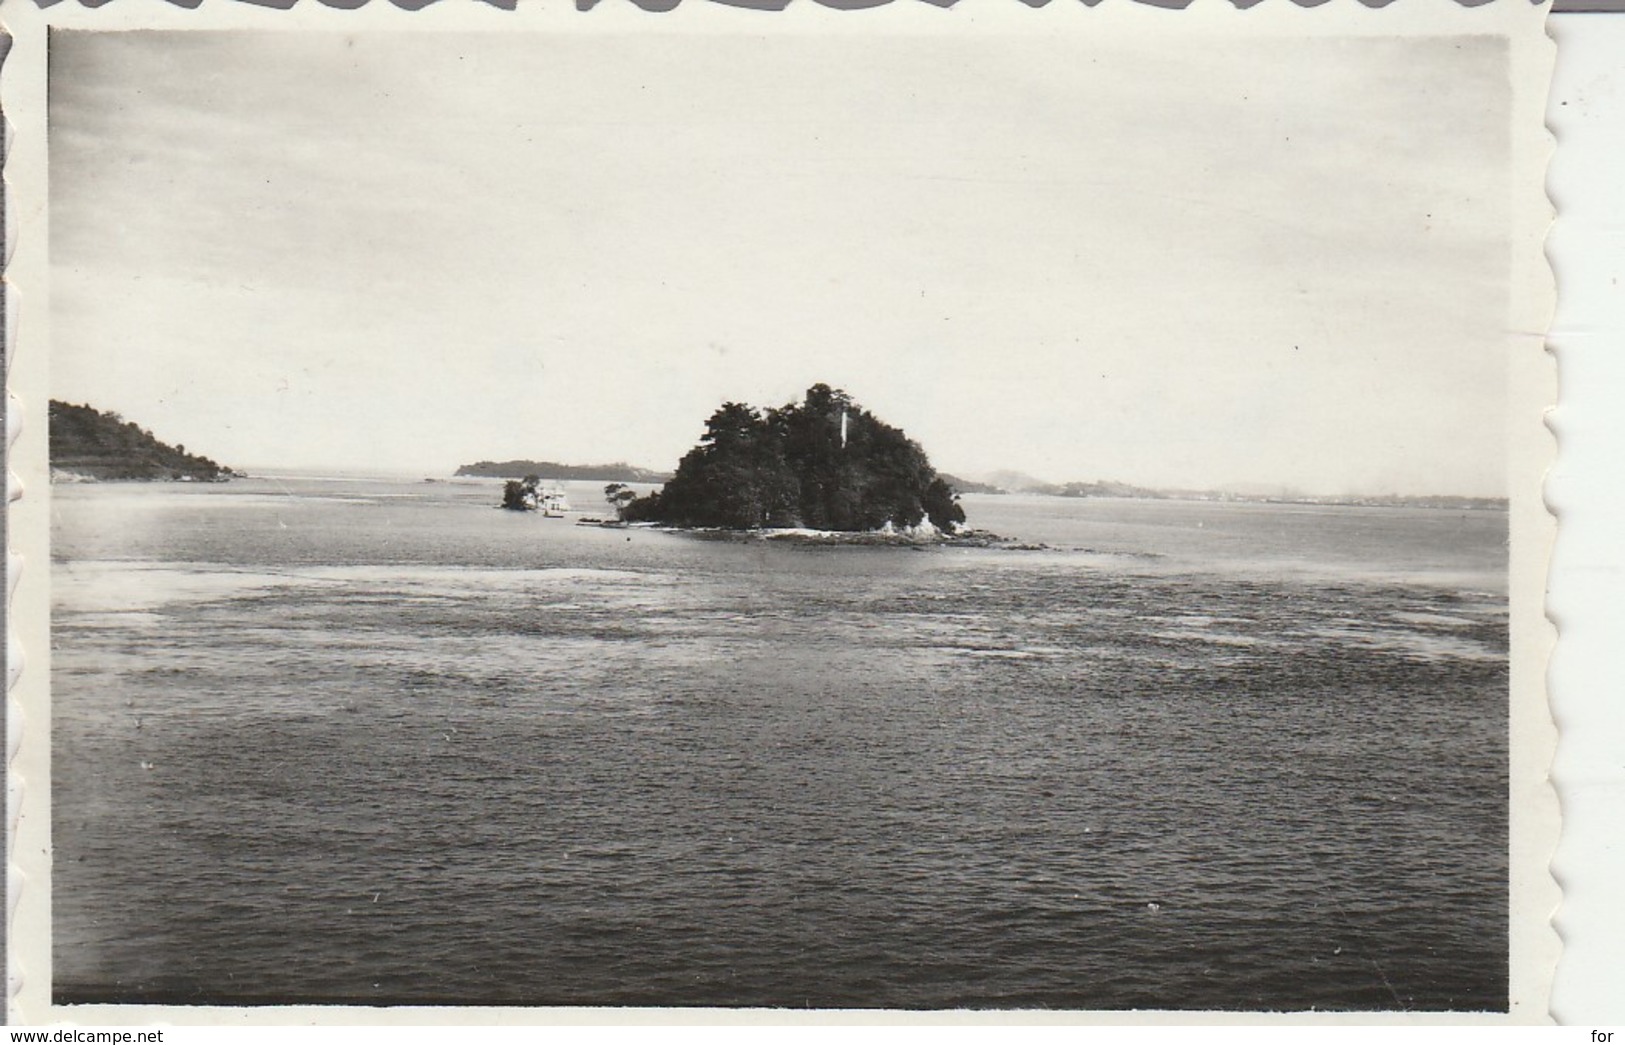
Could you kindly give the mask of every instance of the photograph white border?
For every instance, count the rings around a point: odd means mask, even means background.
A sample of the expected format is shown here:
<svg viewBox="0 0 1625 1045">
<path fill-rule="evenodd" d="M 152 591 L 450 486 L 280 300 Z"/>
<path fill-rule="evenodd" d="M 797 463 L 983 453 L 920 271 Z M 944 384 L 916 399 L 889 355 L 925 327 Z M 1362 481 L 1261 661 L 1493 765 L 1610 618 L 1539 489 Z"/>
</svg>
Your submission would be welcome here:
<svg viewBox="0 0 1625 1045">
<path fill-rule="evenodd" d="M 1082 1016 L 1104 1023 L 1359 1023 L 1516 1024 L 1546 1022 L 1558 941 L 1549 921 L 1560 896 L 1548 869 L 1558 832 L 1557 800 L 1547 778 L 1556 739 L 1543 688 L 1553 633 L 1542 606 L 1554 527 L 1539 491 L 1554 450 L 1542 413 L 1555 399 L 1555 372 L 1543 343 L 1552 308 L 1552 277 L 1542 248 L 1551 216 L 1543 181 L 1552 143 L 1545 129 L 1545 100 L 1556 51 L 1542 30 L 1546 7 L 1504 0 L 1468 10 L 1448 0 L 1405 0 L 1381 10 L 1340 2 L 1314 8 L 1269 4 L 1243 11 L 1215 0 L 1172 11 L 1113 0 L 1094 8 L 1056 3 L 1034 11 L 1008 0 L 963 0 L 949 10 L 918 3 L 844 12 L 801 3 L 781 12 L 762 12 L 691 0 L 670 13 L 654 14 L 605 2 L 586 15 L 564 6 L 523 5 L 515 12 L 451 0 L 409 13 L 376 2 L 350 12 L 305 3 L 287 11 L 209 0 L 191 11 L 153 0 L 120 0 L 99 9 L 66 3 L 45 9 L 13 1 L 0 14 L 15 43 L 0 75 L 0 104 L 12 129 L 6 162 L 11 332 L 8 378 L 20 434 L 12 446 L 11 468 L 23 490 L 10 513 L 11 543 L 21 565 L 11 573 L 14 670 L 21 669 L 10 707 L 12 864 L 10 877 L 12 1018 L 29 1024 L 274 1023 L 436 1024 L 669 1022 L 932 1023 L 942 1022 L 1077 1023 Z M 51 1007 L 49 1000 L 49 545 L 49 505 L 44 423 L 49 357 L 47 210 L 44 37 L 50 28 L 263 29 L 273 31 L 454 31 L 593 33 L 632 30 L 680 35 L 739 28 L 754 32 L 856 34 L 902 29 L 921 34 L 996 31 L 1003 33 L 1103 32 L 1108 27 L 1143 33 L 1390 35 L 1396 33 L 1504 33 L 1517 44 L 1512 52 L 1517 200 L 1513 200 L 1516 296 L 1507 325 L 1519 334 L 1510 365 L 1511 605 L 1511 1012 L 1501 1014 L 1020 1013 L 966 1014 L 545 1009 L 347 1009 L 304 1007 L 247 1010 L 134 1006 Z"/>
</svg>

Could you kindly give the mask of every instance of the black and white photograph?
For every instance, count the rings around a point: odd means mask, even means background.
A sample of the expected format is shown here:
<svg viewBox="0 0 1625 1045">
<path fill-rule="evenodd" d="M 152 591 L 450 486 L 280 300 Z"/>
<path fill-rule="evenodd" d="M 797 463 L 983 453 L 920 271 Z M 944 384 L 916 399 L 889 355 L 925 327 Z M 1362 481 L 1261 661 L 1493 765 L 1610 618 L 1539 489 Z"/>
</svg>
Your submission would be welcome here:
<svg viewBox="0 0 1625 1045">
<path fill-rule="evenodd" d="M 1540 103 L 1526 100 L 1545 53 L 1539 12 L 1442 6 L 1411 22 L 1372 12 L 1041 9 L 981 22 L 974 4 L 907 11 L 559 18 L 518 31 L 409 31 L 402 21 L 188 27 L 181 12 L 138 28 L 67 17 L 45 40 L 44 292 L 31 300 L 49 348 L 34 422 L 47 430 L 49 645 L 29 661 L 48 693 L 49 977 L 31 986 L 46 1007 L 285 1006 L 1483 1014 L 1514 1022 L 1543 1013 L 1545 925 L 1518 897 L 1530 869 L 1519 769 L 1550 756 L 1523 729 L 1543 712 L 1539 587 L 1545 360 Z"/>
</svg>

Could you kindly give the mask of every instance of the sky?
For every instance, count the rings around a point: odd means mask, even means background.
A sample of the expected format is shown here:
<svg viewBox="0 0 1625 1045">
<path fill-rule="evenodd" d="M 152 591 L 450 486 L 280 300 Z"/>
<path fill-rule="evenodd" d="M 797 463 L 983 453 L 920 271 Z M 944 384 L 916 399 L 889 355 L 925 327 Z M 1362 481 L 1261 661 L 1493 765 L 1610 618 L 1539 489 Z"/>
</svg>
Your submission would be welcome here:
<svg viewBox="0 0 1625 1045">
<path fill-rule="evenodd" d="M 723 400 L 780 406 L 817 381 L 837 386 L 920 442 L 938 468 L 966 477 L 1009 468 L 1054 481 L 1115 480 L 1153 486 L 1309 492 L 1505 495 L 1510 87 L 1503 46 L 1490 38 L 1194 41 L 972 36 L 351 35 L 311 32 L 55 32 L 50 50 L 51 396 L 110 410 L 228 465 L 445 475 L 464 462 L 517 457 L 672 468 Z"/>
</svg>

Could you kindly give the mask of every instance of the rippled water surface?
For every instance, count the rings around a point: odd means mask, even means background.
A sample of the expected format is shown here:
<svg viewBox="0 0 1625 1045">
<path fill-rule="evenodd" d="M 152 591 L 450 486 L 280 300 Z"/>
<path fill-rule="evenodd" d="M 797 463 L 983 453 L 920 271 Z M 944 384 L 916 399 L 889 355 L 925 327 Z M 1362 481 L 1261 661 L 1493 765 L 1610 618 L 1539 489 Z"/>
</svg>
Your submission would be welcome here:
<svg viewBox="0 0 1625 1045">
<path fill-rule="evenodd" d="M 595 528 L 493 510 L 494 484 L 247 480 L 221 486 L 109 485 L 54 488 L 54 970 L 58 1000 L 908 1007 L 1506 1009 L 1506 515 L 1496 512 L 967 497 L 972 524 L 1052 546 L 1048 551 L 787 547 Z M 593 484 L 571 484 L 577 504 L 592 504 Z"/>
</svg>

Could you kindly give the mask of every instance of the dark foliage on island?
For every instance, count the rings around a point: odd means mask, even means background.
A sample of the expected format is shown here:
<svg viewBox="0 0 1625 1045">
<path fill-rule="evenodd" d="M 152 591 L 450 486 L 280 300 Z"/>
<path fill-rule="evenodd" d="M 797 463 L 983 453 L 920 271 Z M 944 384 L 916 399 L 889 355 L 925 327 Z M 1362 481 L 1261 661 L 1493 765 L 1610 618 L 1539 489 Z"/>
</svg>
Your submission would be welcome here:
<svg viewBox="0 0 1625 1045">
<path fill-rule="evenodd" d="M 226 481 L 235 473 L 204 456 L 189 454 L 183 445 L 170 446 L 158 440 L 152 433 L 114 413 L 52 400 L 48 409 L 49 459 L 52 470 L 72 476 L 101 480 L 135 480 Z"/>
<path fill-rule="evenodd" d="M 933 470 L 923 449 L 899 429 L 880 421 L 842 392 L 819 383 L 807 391 L 804 401 L 765 411 L 738 403 L 726 403 L 711 416 L 699 444 L 683 457 L 674 476 L 658 491 L 618 505 L 622 520 L 658 522 L 674 526 L 737 529 L 799 527 L 835 531 L 871 531 L 887 526 L 914 527 L 927 519 L 942 532 L 952 532 L 966 519 L 953 488 Z"/>
<path fill-rule="evenodd" d="M 508 480 L 504 485 L 502 508 L 515 511 L 532 511 L 536 510 L 540 479 L 538 475 L 526 475 L 522 480 Z"/>
<path fill-rule="evenodd" d="M 614 481 L 626 483 L 658 483 L 668 481 L 673 476 L 668 472 L 659 472 L 632 466 L 623 462 L 599 465 L 569 465 L 549 461 L 512 460 L 500 462 L 484 461 L 458 467 L 455 476 L 520 479 L 533 475 L 543 476 L 553 480 L 585 480 Z"/>
</svg>

